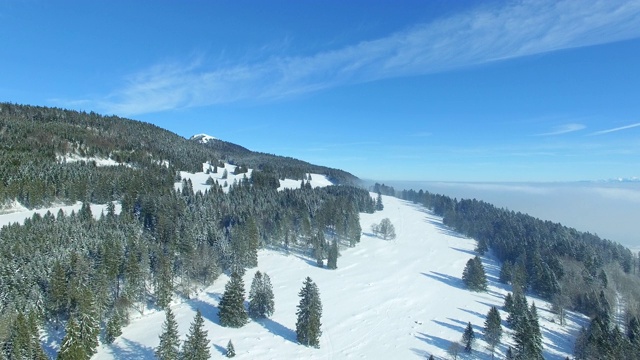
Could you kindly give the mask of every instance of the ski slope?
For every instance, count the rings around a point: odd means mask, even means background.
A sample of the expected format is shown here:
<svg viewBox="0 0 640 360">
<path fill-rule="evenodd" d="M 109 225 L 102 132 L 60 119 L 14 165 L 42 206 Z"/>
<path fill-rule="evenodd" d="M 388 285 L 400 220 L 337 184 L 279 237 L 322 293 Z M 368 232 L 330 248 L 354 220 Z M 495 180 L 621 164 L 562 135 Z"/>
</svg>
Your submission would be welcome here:
<svg viewBox="0 0 640 360">
<path fill-rule="evenodd" d="M 275 312 L 270 319 L 250 323 L 239 329 L 224 328 L 218 324 L 217 305 L 229 277 L 222 275 L 213 286 L 203 290 L 191 300 L 183 300 L 172 305 L 183 341 L 197 309 L 202 312 L 211 345 L 212 358 L 223 358 L 225 345 L 232 339 L 238 359 L 418 359 L 433 354 L 438 358 L 445 358 L 451 342 L 460 340 L 467 321 L 473 323 L 477 340 L 473 356 L 459 358 L 490 359 L 481 335 L 485 316 L 491 305 L 501 306 L 508 289 L 496 281 L 500 265 L 490 257 L 483 258 L 489 281 L 489 290 L 485 293 L 474 293 L 466 290 L 460 278 L 467 260 L 474 256 L 475 241 L 458 235 L 443 227 L 442 219 L 416 205 L 397 199 L 384 196 L 385 210 L 372 214 L 361 214 L 361 224 L 364 231 L 361 241 L 355 248 L 342 248 L 337 271 L 315 267 L 315 261 L 293 253 L 289 254 L 273 250 L 260 250 L 258 268 L 248 270 L 244 278 L 247 293 L 256 269 L 267 273 L 271 279 L 275 296 Z M 151 311 L 131 322 L 112 345 L 101 345 L 94 359 L 152 359 L 164 319 L 164 311 Z M 318 285 L 323 306 L 321 345 L 319 349 L 305 347 L 296 343 L 295 326 L 299 291 L 306 276 L 310 276 Z M 538 299 L 528 298 L 537 305 L 544 339 L 545 359 L 562 359 L 572 353 L 574 336 L 587 319 L 569 312 L 564 328 L 550 321 L 553 316 L 548 310 L 550 305 Z M 388 217 L 396 227 L 397 239 L 383 240 L 368 233 L 371 224 Z M 497 351 L 504 354 L 507 348 L 503 344 Z M 511 340 L 507 331 L 503 343 Z M 507 315 L 501 311 L 503 321 Z"/>
</svg>

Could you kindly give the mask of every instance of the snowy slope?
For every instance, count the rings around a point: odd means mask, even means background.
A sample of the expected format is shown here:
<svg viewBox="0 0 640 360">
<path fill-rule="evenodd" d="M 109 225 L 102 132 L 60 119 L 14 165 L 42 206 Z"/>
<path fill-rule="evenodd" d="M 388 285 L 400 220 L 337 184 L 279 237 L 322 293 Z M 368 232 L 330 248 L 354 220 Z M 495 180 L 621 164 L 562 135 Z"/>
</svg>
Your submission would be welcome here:
<svg viewBox="0 0 640 360">
<path fill-rule="evenodd" d="M 228 192 L 230 186 L 236 181 L 241 181 L 245 175 L 250 179 L 253 169 L 249 169 L 246 174 L 233 175 L 236 166 L 226 163 L 224 168 L 218 168 L 216 173 L 205 173 L 209 169 L 213 170 L 213 166 L 207 163 L 203 163 L 203 172 L 192 173 L 181 171 L 180 174 L 182 179 L 190 179 L 193 186 L 194 192 L 203 192 L 211 188 L 206 183 L 209 177 L 216 181 L 223 186 L 223 191 Z M 325 187 L 333 184 L 325 175 L 311 173 L 312 180 L 310 181 L 311 187 Z M 286 188 L 293 189 L 301 187 L 301 180 L 285 179 L 280 181 L 280 186 L 277 190 L 282 190 Z M 175 182 L 174 187 L 178 190 L 182 188 L 182 182 Z M 227 179 L 222 179 L 225 168 L 227 171 Z M 228 186 L 224 187 L 225 181 Z"/>
<path fill-rule="evenodd" d="M 250 323 L 239 329 L 224 328 L 218 324 L 217 305 L 228 278 L 223 276 L 193 299 L 172 306 L 183 340 L 197 308 L 202 311 L 212 348 L 212 358 L 221 358 L 228 340 L 233 340 L 238 359 L 400 359 L 423 358 L 429 354 L 444 358 L 451 341 L 459 341 L 468 320 L 472 323 L 479 339 L 485 316 L 491 305 L 501 306 L 507 289 L 496 281 L 500 266 L 489 256 L 483 259 L 489 281 L 489 292 L 473 293 L 465 290 L 460 278 L 466 261 L 474 255 L 475 241 L 457 235 L 442 226 L 442 219 L 415 205 L 391 197 L 382 197 L 386 208 L 382 212 L 361 215 L 361 224 L 364 231 L 361 242 L 354 248 L 342 249 L 337 270 L 319 269 L 312 260 L 297 255 L 262 249 L 259 254 L 259 268 L 248 270 L 244 278 L 247 292 L 256 269 L 265 272 L 272 278 L 276 309 L 271 319 Z M 132 322 L 111 346 L 102 345 L 93 359 L 152 359 L 164 318 L 164 312 L 150 312 Z M 321 345 L 319 349 L 308 348 L 297 344 L 295 338 L 295 314 L 299 291 L 306 276 L 310 276 L 318 285 L 323 305 Z M 548 303 L 535 299 L 543 329 L 546 359 L 562 359 L 573 352 L 573 337 L 585 320 L 582 316 L 570 313 L 567 317 L 569 324 L 563 327 L 547 321 L 552 318 Z M 371 225 L 387 216 L 396 227 L 397 239 L 386 242 L 367 233 Z M 473 358 L 488 359 L 483 341 L 477 341 Z M 497 350 L 504 354 L 503 346 Z"/>
<path fill-rule="evenodd" d="M 82 206 L 82 202 L 77 202 L 72 205 L 60 205 L 42 209 L 30 210 L 24 207 L 17 202 L 14 202 L 11 206 L 0 210 L 0 227 L 14 223 L 24 223 L 24 219 L 31 218 L 36 213 L 43 215 L 49 211 L 56 217 L 60 209 L 67 215 L 71 214 L 71 212 L 78 212 Z M 99 218 L 102 213 L 106 213 L 107 209 L 107 204 L 90 204 L 90 206 L 92 213 L 95 218 Z M 119 214 L 121 210 L 121 206 L 119 203 L 115 203 L 115 210 L 116 214 Z"/>
<path fill-rule="evenodd" d="M 197 134 L 192 136 L 191 139 L 192 140 L 196 140 L 203 144 L 205 144 L 211 141 L 216 140 L 218 139 L 214 137 L 204 133 L 202 134 Z"/>
</svg>

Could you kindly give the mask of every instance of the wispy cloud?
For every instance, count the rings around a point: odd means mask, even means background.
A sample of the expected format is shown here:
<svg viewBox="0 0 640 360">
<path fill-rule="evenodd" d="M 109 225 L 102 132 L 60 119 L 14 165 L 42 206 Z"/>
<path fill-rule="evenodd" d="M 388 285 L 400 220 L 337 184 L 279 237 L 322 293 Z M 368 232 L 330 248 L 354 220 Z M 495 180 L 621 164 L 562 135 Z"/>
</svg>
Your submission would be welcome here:
<svg viewBox="0 0 640 360">
<path fill-rule="evenodd" d="M 586 128 L 586 126 L 582 124 L 575 123 L 571 123 L 569 124 L 565 124 L 558 126 L 554 127 L 551 131 L 544 133 L 537 134 L 534 136 L 555 136 L 565 134 L 582 130 Z"/>
<path fill-rule="evenodd" d="M 614 128 L 595 132 L 589 135 L 600 135 L 621 131 L 638 127 L 640 127 L 640 123 L 636 123 L 628 125 Z"/>
<path fill-rule="evenodd" d="M 269 101 L 347 84 L 366 82 L 387 78 L 433 73 L 495 61 L 566 49 L 606 43 L 640 37 L 640 0 L 523 0 L 496 7 L 485 6 L 470 11 L 409 28 L 382 38 L 308 56 L 284 56 L 271 53 L 266 61 L 213 67 L 200 59 L 183 63 L 161 63 L 131 76 L 123 87 L 100 99 L 92 100 L 96 106 L 109 113 L 129 115 L 240 101 Z"/>
</svg>

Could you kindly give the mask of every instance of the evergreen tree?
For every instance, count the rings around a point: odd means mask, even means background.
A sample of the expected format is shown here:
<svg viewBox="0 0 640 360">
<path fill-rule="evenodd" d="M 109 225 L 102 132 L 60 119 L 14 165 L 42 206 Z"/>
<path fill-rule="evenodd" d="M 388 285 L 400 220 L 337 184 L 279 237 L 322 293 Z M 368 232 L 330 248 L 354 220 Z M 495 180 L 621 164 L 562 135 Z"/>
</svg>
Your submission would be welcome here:
<svg viewBox="0 0 640 360">
<path fill-rule="evenodd" d="M 105 334 L 105 342 L 110 345 L 117 337 L 121 335 L 122 331 L 122 325 L 123 320 L 118 310 L 115 310 L 112 315 L 108 320 L 106 325 Z"/>
<path fill-rule="evenodd" d="M 511 282 L 512 273 L 513 269 L 513 265 L 510 260 L 505 260 L 502 265 L 501 268 L 499 276 L 499 281 L 505 284 L 507 284 Z"/>
<path fill-rule="evenodd" d="M 381 211 L 385 208 L 384 207 L 382 200 L 381 194 L 382 193 L 378 192 L 376 201 L 375 210 L 377 211 Z"/>
<path fill-rule="evenodd" d="M 249 316 L 256 319 L 268 317 L 272 315 L 274 310 L 274 297 L 272 287 L 269 276 L 265 273 L 263 274 L 259 271 L 257 271 L 252 282 L 249 297 Z"/>
<path fill-rule="evenodd" d="M 248 321 L 248 315 L 244 306 L 245 296 L 244 284 L 240 275 L 234 272 L 231 276 L 230 281 L 225 286 L 225 290 L 219 305 L 219 311 L 220 325 L 227 327 L 242 327 Z"/>
<path fill-rule="evenodd" d="M 500 343 L 502 335 L 501 317 L 497 308 L 494 305 L 489 311 L 486 319 L 484 325 L 484 338 L 488 345 L 488 349 L 490 350 L 492 358 L 493 359 L 495 351 L 496 346 Z"/>
<path fill-rule="evenodd" d="M 471 353 L 473 348 L 473 345 L 475 341 L 475 334 L 473 330 L 472 326 L 470 322 L 469 321 L 467 326 L 462 336 L 462 340 L 465 346 L 465 350 L 467 353 Z"/>
<path fill-rule="evenodd" d="M 207 338 L 208 332 L 204 328 L 204 320 L 199 310 L 197 310 L 194 320 L 191 324 L 186 340 L 183 344 L 183 348 L 180 357 L 185 360 L 207 360 L 210 358 L 209 339 Z"/>
<path fill-rule="evenodd" d="M 336 240 L 334 239 L 329 250 L 327 264 L 327 268 L 330 269 L 337 269 L 338 248 L 338 245 Z"/>
<path fill-rule="evenodd" d="M 90 358 L 91 354 L 86 353 L 85 349 L 82 343 L 82 337 L 79 326 L 75 319 L 72 317 L 67 323 L 65 336 L 62 341 L 57 357 L 58 360 L 85 360 Z"/>
<path fill-rule="evenodd" d="M 234 356 L 236 355 L 235 350 L 233 344 L 231 340 L 229 340 L 229 341 L 226 348 L 226 352 L 225 356 L 228 358 L 236 357 Z"/>
<path fill-rule="evenodd" d="M 320 329 L 321 325 L 322 306 L 319 291 L 316 284 L 308 276 L 305 280 L 303 287 L 299 293 L 300 299 L 297 312 L 296 332 L 298 342 L 307 346 L 319 347 L 319 339 L 322 333 Z"/>
<path fill-rule="evenodd" d="M 473 291 L 486 291 L 487 287 L 487 281 L 485 271 L 480 259 L 477 255 L 472 259 L 468 260 L 468 261 L 463 272 L 462 279 L 469 289 Z"/>
<path fill-rule="evenodd" d="M 167 307 L 165 311 L 165 321 L 162 326 L 162 332 L 160 336 L 160 342 L 158 346 L 155 350 L 155 356 L 160 360 L 178 360 L 180 353 L 180 343 L 177 323 L 174 315 L 170 307 Z"/>
<path fill-rule="evenodd" d="M 31 313 L 26 317 L 22 312 L 18 312 L 10 333 L 9 340 L 5 346 L 10 359 L 47 359 L 41 346 L 39 338 L 35 315 Z M 4 354 L 0 349 L 0 357 Z"/>
</svg>

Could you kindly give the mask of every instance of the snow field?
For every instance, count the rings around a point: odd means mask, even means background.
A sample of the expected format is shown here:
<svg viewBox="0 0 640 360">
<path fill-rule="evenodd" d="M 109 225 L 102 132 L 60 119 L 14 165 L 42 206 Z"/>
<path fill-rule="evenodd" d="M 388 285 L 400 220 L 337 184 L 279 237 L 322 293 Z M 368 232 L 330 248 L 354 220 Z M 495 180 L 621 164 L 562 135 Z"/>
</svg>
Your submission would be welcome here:
<svg viewBox="0 0 640 360">
<path fill-rule="evenodd" d="M 250 179 L 253 169 L 249 169 L 246 174 L 233 175 L 236 166 L 226 163 L 224 168 L 218 168 L 216 173 L 207 174 L 206 172 L 210 167 L 212 171 L 214 166 L 207 163 L 203 163 L 203 172 L 192 173 L 181 171 L 180 174 L 182 179 L 190 179 L 192 183 L 194 192 L 209 190 L 211 185 L 205 184 L 209 177 L 216 181 L 223 186 L 223 191 L 228 192 L 230 187 L 235 181 L 239 182 L 243 179 L 245 175 Z M 310 182 L 312 187 L 323 187 L 333 185 L 333 183 L 327 179 L 325 175 L 311 173 L 312 180 Z M 301 180 L 285 179 L 280 181 L 280 186 L 277 190 L 301 188 Z M 180 190 L 182 187 L 182 181 L 174 183 L 175 190 Z M 227 179 L 222 179 L 225 168 L 227 171 Z M 225 180 L 229 186 L 224 187 Z"/>
<path fill-rule="evenodd" d="M 474 352 L 469 358 L 490 359 L 481 334 L 485 317 L 491 306 L 499 306 L 503 322 L 507 316 L 501 309 L 503 297 L 510 289 L 497 282 L 500 265 L 489 256 L 482 257 L 490 286 L 486 293 L 474 293 L 465 289 L 461 277 L 466 261 L 474 256 L 475 241 L 460 236 L 443 227 L 441 219 L 420 207 L 398 199 L 383 196 L 384 210 L 373 214 L 361 214 L 362 240 L 355 248 L 342 248 L 337 271 L 315 267 L 315 260 L 297 254 L 271 250 L 259 250 L 259 267 L 247 271 L 243 279 L 247 295 L 256 269 L 267 273 L 271 278 L 275 299 L 275 312 L 270 319 L 252 321 L 240 329 L 225 328 L 218 325 L 217 306 L 229 277 L 223 275 L 211 286 L 203 290 L 192 299 L 176 303 L 172 307 L 179 324 L 179 331 L 183 341 L 198 308 L 202 313 L 212 348 L 212 358 L 223 358 L 225 345 L 232 339 L 238 359 L 400 359 L 423 358 L 433 353 L 437 358 L 447 358 L 446 351 L 452 341 L 459 341 L 468 321 L 472 323 L 477 339 Z M 112 345 L 101 345 L 94 359 L 152 359 L 165 316 L 163 311 L 152 311 L 132 321 Z M 298 294 L 307 275 L 318 285 L 323 306 L 321 343 L 319 349 L 305 347 L 297 344 L 295 335 L 296 307 L 299 301 Z M 550 321 L 553 317 L 547 302 L 529 297 L 529 303 L 534 300 L 538 309 L 544 341 L 545 359 L 562 359 L 573 352 L 573 338 L 586 319 L 580 315 L 569 312 L 564 328 Z M 383 240 L 370 234 L 370 225 L 388 217 L 396 227 L 396 240 Z M 500 345 L 497 355 L 506 353 L 506 345 Z M 511 341 L 508 331 L 503 338 L 503 344 Z"/>
<path fill-rule="evenodd" d="M 82 207 L 82 202 L 77 202 L 72 205 L 55 205 L 49 208 L 30 210 L 26 208 L 17 202 L 14 202 L 10 207 L 3 210 L 0 214 L 0 227 L 15 223 L 23 224 L 26 218 L 30 218 L 36 213 L 44 216 L 49 211 L 55 216 L 57 216 L 59 210 L 62 210 L 66 215 L 70 215 L 73 210 L 76 214 Z M 106 214 L 107 208 L 107 204 L 89 204 L 93 215 L 96 219 L 100 217 L 102 213 Z M 117 215 L 121 212 L 121 205 L 117 201 L 115 204 L 115 211 Z"/>
</svg>

